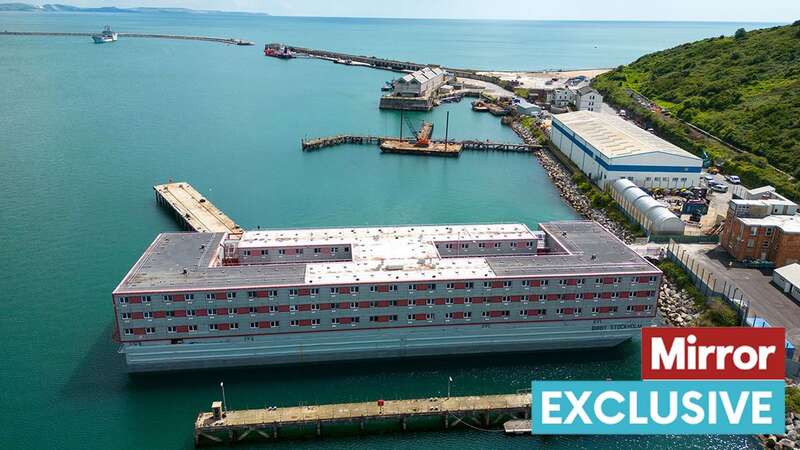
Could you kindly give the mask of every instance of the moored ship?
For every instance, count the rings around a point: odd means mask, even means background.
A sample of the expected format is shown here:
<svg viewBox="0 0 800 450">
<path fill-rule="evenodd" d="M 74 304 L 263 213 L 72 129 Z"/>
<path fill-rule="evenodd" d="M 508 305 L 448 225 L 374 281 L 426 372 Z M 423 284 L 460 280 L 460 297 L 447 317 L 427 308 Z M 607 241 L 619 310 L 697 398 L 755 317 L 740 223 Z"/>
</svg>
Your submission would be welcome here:
<svg viewBox="0 0 800 450">
<path fill-rule="evenodd" d="M 111 27 L 107 25 L 101 33 L 97 34 L 93 34 L 92 37 L 93 41 L 97 44 L 114 42 L 118 40 L 118 33 L 113 31 L 112 31 Z"/>
<path fill-rule="evenodd" d="M 536 232 L 521 224 L 419 226 L 246 231 L 242 234 L 212 233 L 165 233 L 158 236 L 113 292 L 117 339 L 131 372 L 233 366 L 264 365 L 421 356 L 611 347 L 633 337 L 641 327 L 652 324 L 662 273 L 595 222 L 574 221 L 541 224 Z"/>
<path fill-rule="evenodd" d="M 273 57 L 281 59 L 290 59 L 295 57 L 294 53 L 286 46 L 280 46 L 276 47 L 268 45 L 265 45 L 264 54 L 266 56 Z"/>
</svg>

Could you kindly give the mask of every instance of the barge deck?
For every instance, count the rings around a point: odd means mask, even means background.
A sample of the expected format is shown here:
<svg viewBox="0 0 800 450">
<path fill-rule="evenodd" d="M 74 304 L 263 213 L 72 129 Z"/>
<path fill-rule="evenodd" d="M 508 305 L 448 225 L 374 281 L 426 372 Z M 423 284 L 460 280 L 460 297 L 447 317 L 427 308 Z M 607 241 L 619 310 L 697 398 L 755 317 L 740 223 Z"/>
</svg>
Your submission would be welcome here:
<svg viewBox="0 0 800 450">
<path fill-rule="evenodd" d="M 394 137 L 361 135 L 337 135 L 332 136 L 301 140 L 301 147 L 303 151 L 310 151 L 338 145 L 349 144 L 368 144 L 382 146 L 384 142 L 390 141 L 395 142 L 405 142 L 412 146 L 413 139 L 402 139 Z M 470 140 L 458 141 L 448 140 L 448 149 L 451 147 L 460 146 L 462 150 L 491 151 L 498 151 L 524 153 L 535 152 L 541 150 L 542 146 L 519 143 L 506 143 L 476 140 Z M 444 141 L 432 141 L 432 144 L 444 146 Z"/>
</svg>

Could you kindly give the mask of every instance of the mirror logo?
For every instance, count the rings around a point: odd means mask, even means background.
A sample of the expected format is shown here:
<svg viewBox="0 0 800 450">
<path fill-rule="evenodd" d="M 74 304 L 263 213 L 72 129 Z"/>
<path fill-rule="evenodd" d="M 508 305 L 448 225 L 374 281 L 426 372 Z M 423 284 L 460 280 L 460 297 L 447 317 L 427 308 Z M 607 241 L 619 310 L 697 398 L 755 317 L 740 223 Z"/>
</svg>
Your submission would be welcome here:
<svg viewBox="0 0 800 450">
<path fill-rule="evenodd" d="M 539 435 L 590 434 L 781 434 L 784 430 L 784 377 L 785 353 L 783 328 L 643 328 L 642 333 L 642 381 L 532 381 L 532 432 Z"/>
</svg>

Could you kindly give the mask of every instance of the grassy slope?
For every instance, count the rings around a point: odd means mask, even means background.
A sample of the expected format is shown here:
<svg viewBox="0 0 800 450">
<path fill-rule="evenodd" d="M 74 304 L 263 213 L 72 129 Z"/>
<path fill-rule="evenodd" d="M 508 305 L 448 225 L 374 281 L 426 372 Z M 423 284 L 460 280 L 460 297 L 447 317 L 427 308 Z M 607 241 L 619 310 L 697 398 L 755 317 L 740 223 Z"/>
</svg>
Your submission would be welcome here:
<svg viewBox="0 0 800 450">
<path fill-rule="evenodd" d="M 752 184 L 768 183 L 784 189 L 791 197 L 800 198 L 800 184 L 767 167 L 765 161 L 800 179 L 800 20 L 793 25 L 748 32 L 741 38 L 729 37 L 711 38 L 647 55 L 627 66 L 623 66 L 599 77 L 594 84 L 612 103 L 631 110 L 640 118 L 653 126 L 663 137 L 695 153 L 705 150 L 714 156 L 727 161 L 729 169 L 744 172 L 744 178 Z M 694 135 L 680 122 L 654 114 L 632 101 L 627 89 L 633 89 L 670 110 L 679 117 L 712 133 L 733 145 L 748 151 L 751 155 L 737 155 L 720 144 Z"/>
</svg>

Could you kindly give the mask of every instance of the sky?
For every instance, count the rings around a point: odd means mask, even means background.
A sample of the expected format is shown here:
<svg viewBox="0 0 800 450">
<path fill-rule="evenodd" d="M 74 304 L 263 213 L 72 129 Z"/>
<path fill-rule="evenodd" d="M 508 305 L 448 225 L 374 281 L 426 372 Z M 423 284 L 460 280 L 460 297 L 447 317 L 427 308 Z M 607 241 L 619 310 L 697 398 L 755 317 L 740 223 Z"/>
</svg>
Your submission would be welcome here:
<svg viewBox="0 0 800 450">
<path fill-rule="evenodd" d="M 404 0 L 397 1 L 377 0 L 60 0 L 57 2 L 79 6 L 110 6 L 131 7 L 136 6 L 181 7 L 199 9 L 266 12 L 275 15 L 302 16 L 371 17 L 476 19 L 577 20 L 642 20 L 687 21 L 778 22 L 791 22 L 800 19 L 800 0 L 577 0 L 564 1 L 546 0 Z"/>
</svg>

